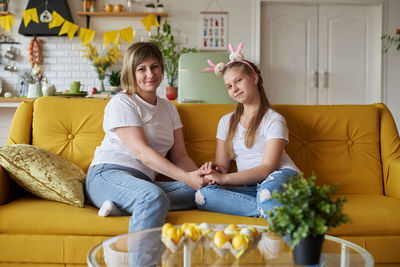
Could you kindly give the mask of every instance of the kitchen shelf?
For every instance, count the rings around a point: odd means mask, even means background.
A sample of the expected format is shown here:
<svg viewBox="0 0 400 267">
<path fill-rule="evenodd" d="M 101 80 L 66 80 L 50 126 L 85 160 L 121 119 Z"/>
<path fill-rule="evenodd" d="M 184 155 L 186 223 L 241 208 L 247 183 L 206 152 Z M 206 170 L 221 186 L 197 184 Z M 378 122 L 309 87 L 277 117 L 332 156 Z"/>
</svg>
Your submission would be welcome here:
<svg viewBox="0 0 400 267">
<path fill-rule="evenodd" d="M 157 18 L 165 17 L 169 17 L 167 12 L 85 12 L 81 11 L 76 13 L 80 16 L 86 16 L 87 20 L 86 19 L 87 28 L 89 28 L 90 22 L 90 17 L 144 17 L 150 14 L 154 14 Z"/>
<path fill-rule="evenodd" d="M 0 16 L 10 15 L 13 14 L 8 11 L 0 11 Z"/>
</svg>

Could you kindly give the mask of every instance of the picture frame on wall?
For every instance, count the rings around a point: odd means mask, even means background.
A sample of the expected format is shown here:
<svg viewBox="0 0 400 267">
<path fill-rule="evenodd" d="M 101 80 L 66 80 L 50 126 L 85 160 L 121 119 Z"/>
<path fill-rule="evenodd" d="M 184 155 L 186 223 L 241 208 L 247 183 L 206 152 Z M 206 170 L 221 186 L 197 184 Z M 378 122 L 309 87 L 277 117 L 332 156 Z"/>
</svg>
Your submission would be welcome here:
<svg viewBox="0 0 400 267">
<path fill-rule="evenodd" d="M 224 12 L 200 12 L 200 24 L 199 47 L 199 51 L 222 51 L 227 50 L 228 44 L 227 33 L 228 35 L 228 12 Z"/>
</svg>

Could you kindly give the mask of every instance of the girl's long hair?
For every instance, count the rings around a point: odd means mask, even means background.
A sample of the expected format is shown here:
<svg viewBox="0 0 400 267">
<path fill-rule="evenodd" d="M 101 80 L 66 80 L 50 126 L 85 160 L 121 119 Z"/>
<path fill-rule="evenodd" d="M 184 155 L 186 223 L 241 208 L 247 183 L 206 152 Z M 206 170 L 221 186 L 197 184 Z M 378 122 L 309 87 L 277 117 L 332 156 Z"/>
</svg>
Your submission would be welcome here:
<svg viewBox="0 0 400 267">
<path fill-rule="evenodd" d="M 264 116 L 270 107 L 270 104 L 266 95 L 263 85 L 263 80 L 260 71 L 252 62 L 246 61 L 248 63 L 252 66 L 253 70 L 245 64 L 239 61 L 231 64 L 224 69 L 223 76 L 227 70 L 234 68 L 239 68 L 243 72 L 251 77 L 256 73 L 258 77 L 258 81 L 257 86 L 260 98 L 260 105 L 256 113 L 251 117 L 248 128 L 245 134 L 245 144 L 247 148 L 251 148 L 253 146 L 256 136 L 257 131 L 262 120 Z M 234 158 L 233 147 L 233 140 L 236 133 L 240 118 L 244 111 L 244 107 L 242 103 L 238 103 L 236 109 L 230 119 L 229 125 L 228 132 L 225 142 L 225 152 L 230 158 Z"/>
<path fill-rule="evenodd" d="M 136 68 L 144 61 L 149 59 L 154 58 L 158 60 L 160 64 L 162 69 L 162 73 L 164 73 L 164 62 L 162 54 L 158 48 L 153 43 L 147 42 L 137 42 L 129 47 L 126 52 L 124 58 L 123 65 L 121 73 L 121 87 L 126 90 L 126 94 L 135 94 L 137 90 L 137 83 L 135 75 Z"/>
</svg>

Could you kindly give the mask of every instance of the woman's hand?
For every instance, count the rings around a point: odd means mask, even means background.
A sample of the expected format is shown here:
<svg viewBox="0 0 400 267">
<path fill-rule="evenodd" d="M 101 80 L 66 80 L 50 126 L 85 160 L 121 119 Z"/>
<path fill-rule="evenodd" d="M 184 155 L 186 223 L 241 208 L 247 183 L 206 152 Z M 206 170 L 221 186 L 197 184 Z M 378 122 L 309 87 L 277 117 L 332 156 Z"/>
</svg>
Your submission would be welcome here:
<svg viewBox="0 0 400 267">
<path fill-rule="evenodd" d="M 200 167 L 200 169 L 190 172 L 188 172 L 188 178 L 189 179 L 185 180 L 185 183 L 194 189 L 197 190 L 201 188 L 210 184 L 211 182 L 210 180 L 204 177 L 204 175 L 211 173 L 206 170 L 202 170 Z"/>
</svg>

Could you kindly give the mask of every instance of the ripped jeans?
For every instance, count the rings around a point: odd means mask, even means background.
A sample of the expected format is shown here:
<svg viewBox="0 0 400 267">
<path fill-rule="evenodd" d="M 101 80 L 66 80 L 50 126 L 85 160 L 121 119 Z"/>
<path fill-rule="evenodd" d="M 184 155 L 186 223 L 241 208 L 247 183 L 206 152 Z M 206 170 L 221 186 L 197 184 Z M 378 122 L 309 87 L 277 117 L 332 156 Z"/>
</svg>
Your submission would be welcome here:
<svg viewBox="0 0 400 267">
<path fill-rule="evenodd" d="M 261 183 L 242 187 L 227 187 L 216 185 L 212 185 L 201 188 L 197 191 L 195 196 L 196 204 L 200 210 L 224 213 L 226 214 L 253 217 L 263 217 L 268 220 L 265 212 L 269 210 L 274 210 L 274 207 L 279 204 L 274 200 L 270 200 L 273 190 L 283 191 L 282 185 L 289 182 L 291 177 L 297 175 L 297 172 L 291 169 L 285 168 L 273 172 L 264 180 Z"/>
</svg>

